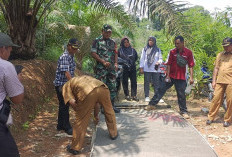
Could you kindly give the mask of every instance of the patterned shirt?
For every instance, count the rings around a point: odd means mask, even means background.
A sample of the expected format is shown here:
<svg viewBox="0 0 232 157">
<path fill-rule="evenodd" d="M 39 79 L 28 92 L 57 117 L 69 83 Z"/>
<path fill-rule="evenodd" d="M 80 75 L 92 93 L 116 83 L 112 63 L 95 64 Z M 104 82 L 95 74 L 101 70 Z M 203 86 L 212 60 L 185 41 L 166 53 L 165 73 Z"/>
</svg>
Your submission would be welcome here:
<svg viewBox="0 0 232 157">
<path fill-rule="evenodd" d="M 57 63 L 56 77 L 55 78 L 54 82 L 53 82 L 55 86 L 61 86 L 67 82 L 68 81 L 66 75 L 65 77 L 65 73 L 66 71 L 70 73 L 72 77 L 74 77 L 74 73 L 76 65 L 74 58 L 74 56 L 70 55 L 68 51 L 66 49 L 65 51 L 60 57 Z"/>
<path fill-rule="evenodd" d="M 105 61 L 109 62 L 113 65 L 115 61 L 115 54 L 117 54 L 117 46 L 115 42 L 113 42 L 115 41 L 109 38 L 110 39 L 103 39 L 103 36 L 102 35 L 95 40 L 94 41 L 92 45 L 91 52 L 93 53 L 97 53 L 97 54 L 100 58 L 105 60 Z M 98 62 L 98 64 L 102 64 L 101 63 Z M 102 66 L 104 65 L 100 65 Z"/>
</svg>

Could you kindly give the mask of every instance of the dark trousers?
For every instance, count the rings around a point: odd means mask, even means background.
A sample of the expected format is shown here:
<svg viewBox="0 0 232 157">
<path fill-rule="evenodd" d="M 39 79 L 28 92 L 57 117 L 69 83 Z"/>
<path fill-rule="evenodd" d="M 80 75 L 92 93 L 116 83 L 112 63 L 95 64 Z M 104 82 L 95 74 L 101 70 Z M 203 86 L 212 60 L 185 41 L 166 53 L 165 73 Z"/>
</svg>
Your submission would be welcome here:
<svg viewBox="0 0 232 157">
<path fill-rule="evenodd" d="M 129 96 L 128 83 L 128 78 L 130 78 L 131 84 L 131 96 L 133 97 L 137 95 L 137 83 L 136 72 L 136 68 L 133 68 L 130 70 L 126 68 L 124 68 L 123 71 L 123 78 L 122 83 L 125 96 Z"/>
<path fill-rule="evenodd" d="M 5 157 L 18 157 L 20 156 L 18 150 L 17 146 L 7 126 L 3 124 L 0 123 L 0 156 Z"/>
<path fill-rule="evenodd" d="M 58 101 L 59 99 L 59 104 L 58 119 L 57 129 L 62 130 L 67 130 L 71 129 L 71 126 L 69 120 L 69 105 L 65 105 L 64 100 L 62 94 L 62 86 L 56 86 L 55 88 L 57 95 Z"/>
<path fill-rule="evenodd" d="M 144 72 L 144 87 L 145 97 L 149 97 L 150 84 L 151 82 L 154 87 L 154 92 L 157 93 L 158 93 L 159 85 L 159 78 L 160 74 L 159 73 L 151 72 Z"/>
<path fill-rule="evenodd" d="M 186 86 L 187 84 L 185 80 L 173 79 L 171 77 L 171 82 L 165 82 L 162 87 L 161 85 L 157 93 L 156 92 L 152 99 L 150 103 L 149 104 L 153 105 L 157 105 L 159 101 L 163 96 L 169 88 L 171 88 L 174 84 L 175 88 L 175 89 L 177 93 L 178 102 L 180 111 L 180 113 L 187 113 L 188 111 L 187 112 L 186 101 L 186 97 L 185 92 Z"/>
</svg>

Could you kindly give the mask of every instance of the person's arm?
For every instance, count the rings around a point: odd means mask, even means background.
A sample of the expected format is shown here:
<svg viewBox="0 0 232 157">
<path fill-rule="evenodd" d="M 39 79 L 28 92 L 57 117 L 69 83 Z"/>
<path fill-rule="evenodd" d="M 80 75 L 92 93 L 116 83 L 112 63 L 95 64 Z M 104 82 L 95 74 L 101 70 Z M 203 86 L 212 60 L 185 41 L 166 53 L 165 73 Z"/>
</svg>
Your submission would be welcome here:
<svg viewBox="0 0 232 157">
<path fill-rule="evenodd" d="M 116 72 L 118 69 L 118 53 L 115 53 L 115 66 L 114 64 L 115 67 Z"/>
<path fill-rule="evenodd" d="M 64 101 L 64 102 L 67 106 L 68 102 L 74 109 L 74 107 L 76 104 L 76 100 L 74 95 L 74 91 L 73 93 L 71 85 L 72 80 L 71 80 L 67 82 L 66 82 L 62 88 L 62 94 Z M 74 77 L 73 79 L 75 79 Z"/>
<path fill-rule="evenodd" d="M 158 64 L 161 64 L 163 61 L 161 50 L 159 49 L 158 55 L 159 54 Z"/>
<path fill-rule="evenodd" d="M 10 96 L 10 100 L 15 104 L 21 104 L 23 101 L 24 97 L 24 93 L 18 95 L 17 96 L 11 97 Z"/>
<path fill-rule="evenodd" d="M 193 67 L 190 67 L 189 70 L 190 74 L 190 78 L 189 83 L 192 84 L 194 83 L 193 74 Z"/>
<path fill-rule="evenodd" d="M 144 72 L 144 67 L 145 53 L 143 48 L 140 59 L 140 74 L 143 74 Z"/>
<path fill-rule="evenodd" d="M 213 89 L 215 89 L 217 76 L 218 74 L 219 68 L 215 66 L 213 73 L 213 77 L 212 84 Z"/>
<path fill-rule="evenodd" d="M 69 71 L 65 71 L 65 75 L 68 81 L 69 80 L 72 78 L 72 77 Z"/>
<path fill-rule="evenodd" d="M 188 65 L 190 74 L 190 78 L 189 83 L 192 84 L 194 83 L 193 72 L 193 68 L 195 65 L 195 63 L 192 51 L 188 54 L 190 54 L 188 58 Z"/>
<path fill-rule="evenodd" d="M 24 94 L 24 88 L 21 82 L 19 81 L 18 76 L 14 67 L 11 63 L 6 69 L 8 70 L 3 72 L 5 73 L 4 78 L 3 82 L 7 95 L 14 104 L 21 104 L 23 102 Z"/>
<path fill-rule="evenodd" d="M 138 55 L 136 50 L 134 48 L 135 56 L 135 63 L 138 59 Z"/>
<path fill-rule="evenodd" d="M 166 75 L 166 79 L 169 80 L 170 80 L 170 75 L 169 77 L 170 71 L 170 65 L 167 65 Z"/>
<path fill-rule="evenodd" d="M 99 55 L 98 56 L 96 52 L 92 52 L 91 54 L 94 59 L 98 62 L 102 63 L 105 67 L 109 67 L 111 65 L 110 62 L 108 62 L 100 58 Z"/>
<path fill-rule="evenodd" d="M 166 78 L 169 82 L 170 80 L 170 66 L 172 63 L 172 56 L 171 51 L 170 51 L 168 56 L 166 65 L 167 65 L 166 74 Z"/>
</svg>

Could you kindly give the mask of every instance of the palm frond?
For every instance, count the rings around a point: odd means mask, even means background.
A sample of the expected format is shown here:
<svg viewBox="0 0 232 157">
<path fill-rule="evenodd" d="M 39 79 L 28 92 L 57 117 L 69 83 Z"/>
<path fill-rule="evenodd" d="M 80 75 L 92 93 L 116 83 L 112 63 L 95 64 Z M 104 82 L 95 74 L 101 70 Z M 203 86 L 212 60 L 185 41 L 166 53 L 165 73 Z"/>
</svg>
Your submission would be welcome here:
<svg viewBox="0 0 232 157">
<path fill-rule="evenodd" d="M 132 18 L 124 11 L 124 7 L 117 2 L 115 2 L 112 0 L 92 0 L 88 1 L 88 4 L 91 5 L 91 8 L 96 11 L 98 11 L 102 13 L 108 14 L 119 22 L 122 26 L 126 28 L 133 29 L 135 27 L 135 23 L 134 23 Z"/>
</svg>

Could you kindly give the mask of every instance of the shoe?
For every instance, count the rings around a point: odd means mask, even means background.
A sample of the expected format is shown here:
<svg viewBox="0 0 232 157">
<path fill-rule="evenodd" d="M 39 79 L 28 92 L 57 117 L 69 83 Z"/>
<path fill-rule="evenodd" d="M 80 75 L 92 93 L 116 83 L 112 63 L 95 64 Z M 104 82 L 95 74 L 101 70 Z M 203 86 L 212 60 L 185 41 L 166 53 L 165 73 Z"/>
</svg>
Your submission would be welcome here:
<svg viewBox="0 0 232 157">
<path fill-rule="evenodd" d="M 137 101 L 138 103 L 139 99 L 135 96 L 131 98 L 133 99 L 131 100 Z"/>
<path fill-rule="evenodd" d="M 149 102 L 150 100 L 149 96 L 148 98 L 147 96 L 145 99 L 145 102 Z"/>
<path fill-rule="evenodd" d="M 110 137 L 112 140 L 116 140 L 118 137 L 118 131 L 117 134 L 115 137 L 110 136 Z"/>
<path fill-rule="evenodd" d="M 228 127 L 230 125 L 229 122 L 224 121 L 223 126 L 224 127 Z"/>
<path fill-rule="evenodd" d="M 119 109 L 115 107 L 113 107 L 114 112 L 116 113 L 120 113 L 120 109 Z"/>
<path fill-rule="evenodd" d="M 183 113 L 182 116 L 184 119 L 189 119 L 191 117 L 187 114 L 189 113 Z"/>
<path fill-rule="evenodd" d="M 214 122 L 211 120 L 207 120 L 206 123 L 206 125 L 209 125 Z"/>
<path fill-rule="evenodd" d="M 146 109 L 148 111 L 157 109 L 156 106 L 152 105 L 148 105 Z"/>
<path fill-rule="evenodd" d="M 69 135 L 72 135 L 73 133 L 73 131 L 71 127 L 70 129 L 64 131 Z"/>
<path fill-rule="evenodd" d="M 126 96 L 125 98 L 127 101 L 131 101 L 131 97 L 130 96 Z"/>
<path fill-rule="evenodd" d="M 165 100 L 161 99 L 160 98 L 159 103 L 164 103 L 164 101 Z"/>
<path fill-rule="evenodd" d="M 63 127 L 57 126 L 57 131 L 65 130 Z"/>
<path fill-rule="evenodd" d="M 70 145 L 69 144 L 66 148 L 68 152 L 74 155 L 76 155 L 80 154 L 80 151 L 78 151 L 73 149 L 72 150 Z"/>
</svg>

